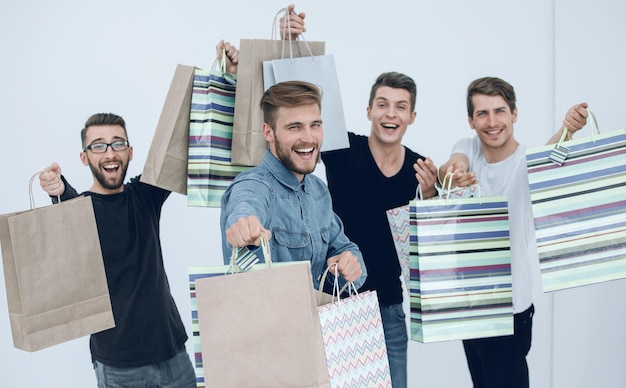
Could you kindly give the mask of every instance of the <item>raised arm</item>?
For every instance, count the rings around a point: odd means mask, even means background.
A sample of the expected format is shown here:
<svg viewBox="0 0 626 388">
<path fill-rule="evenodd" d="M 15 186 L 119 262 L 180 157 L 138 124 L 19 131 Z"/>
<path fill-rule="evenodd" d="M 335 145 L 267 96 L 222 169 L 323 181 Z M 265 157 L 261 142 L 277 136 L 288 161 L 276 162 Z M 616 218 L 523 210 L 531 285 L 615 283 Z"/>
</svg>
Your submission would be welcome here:
<svg viewBox="0 0 626 388">
<path fill-rule="evenodd" d="M 306 16 L 304 12 L 298 13 L 300 14 L 294 12 L 295 6 L 296 5 L 292 4 L 288 6 L 288 12 L 289 29 L 287 29 L 286 19 L 283 17 L 280 18 L 280 30 L 281 38 L 287 40 L 296 40 L 301 33 L 306 32 L 305 22 L 304 20 L 305 16 Z M 289 33 L 290 31 L 290 36 L 285 32 Z"/>
<path fill-rule="evenodd" d="M 216 46 L 217 60 L 221 62 L 223 50 L 226 55 L 226 72 L 233 74 L 237 74 L 237 69 L 239 58 L 239 50 L 233 45 L 229 42 L 222 40 L 220 40 Z"/>
<path fill-rule="evenodd" d="M 570 140 L 573 134 L 584 127 L 587 121 L 588 113 L 587 109 L 589 105 L 585 102 L 582 102 L 573 106 L 567 111 L 562 125 L 558 131 L 550 138 L 546 144 L 554 144 L 559 142 L 564 130 L 567 128 L 568 133 L 566 136 L 566 140 Z"/>
</svg>

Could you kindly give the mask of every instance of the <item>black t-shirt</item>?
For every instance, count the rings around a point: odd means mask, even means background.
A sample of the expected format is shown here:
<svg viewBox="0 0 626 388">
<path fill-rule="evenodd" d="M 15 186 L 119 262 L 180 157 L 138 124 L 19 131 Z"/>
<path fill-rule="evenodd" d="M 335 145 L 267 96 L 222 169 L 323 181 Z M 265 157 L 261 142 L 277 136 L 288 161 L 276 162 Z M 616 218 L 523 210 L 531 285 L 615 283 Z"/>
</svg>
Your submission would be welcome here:
<svg viewBox="0 0 626 388">
<path fill-rule="evenodd" d="M 163 263 L 159 234 L 159 223 L 162 205 L 171 192 L 139 182 L 139 176 L 124 186 L 123 193 L 104 195 L 88 192 L 82 194 L 92 198 L 116 327 L 91 335 L 90 342 L 92 358 L 110 366 L 119 367 L 137 367 L 171 359 L 187 340 L 187 334 L 171 293 Z M 78 196 L 76 192 L 66 181 L 66 190 L 62 199 Z"/>
<path fill-rule="evenodd" d="M 325 165 L 327 181 L 333 202 L 333 209 L 343 221 L 346 235 L 360 247 L 368 272 L 367 280 L 360 290 L 377 290 L 380 305 L 384 306 L 402 303 L 401 270 L 385 210 L 405 205 L 416 196 L 417 182 L 413 165 L 422 156 L 405 147 L 405 159 L 400 171 L 394 177 L 385 177 L 379 169 L 369 149 L 368 137 L 349 133 L 350 148 L 323 152 L 322 159 Z"/>
</svg>

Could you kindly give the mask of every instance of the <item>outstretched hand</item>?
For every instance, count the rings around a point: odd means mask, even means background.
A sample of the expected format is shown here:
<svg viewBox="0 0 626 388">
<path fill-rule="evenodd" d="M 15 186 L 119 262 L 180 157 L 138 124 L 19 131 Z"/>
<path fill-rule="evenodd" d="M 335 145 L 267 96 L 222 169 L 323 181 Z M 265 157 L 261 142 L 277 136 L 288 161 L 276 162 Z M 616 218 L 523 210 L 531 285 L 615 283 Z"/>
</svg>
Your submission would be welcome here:
<svg viewBox="0 0 626 388">
<path fill-rule="evenodd" d="M 588 106 L 587 102 L 582 102 L 571 107 L 567 112 L 565 117 L 563 121 L 563 126 L 565 126 L 571 134 L 572 134 L 584 127 L 587 121 L 588 114 L 589 114 L 587 110 Z"/>
<path fill-rule="evenodd" d="M 59 196 L 63 194 L 65 190 L 65 185 L 61 178 L 61 169 L 59 165 L 54 161 L 50 166 L 45 168 L 39 175 L 40 185 L 45 192 L 52 196 Z"/>
<path fill-rule="evenodd" d="M 228 242 L 234 247 L 242 247 L 250 245 L 260 246 L 261 242 L 261 234 L 269 241 L 271 237 L 271 232 L 263 227 L 256 216 L 251 215 L 244 218 L 240 218 L 233 224 L 229 227 L 225 234 Z"/>
</svg>

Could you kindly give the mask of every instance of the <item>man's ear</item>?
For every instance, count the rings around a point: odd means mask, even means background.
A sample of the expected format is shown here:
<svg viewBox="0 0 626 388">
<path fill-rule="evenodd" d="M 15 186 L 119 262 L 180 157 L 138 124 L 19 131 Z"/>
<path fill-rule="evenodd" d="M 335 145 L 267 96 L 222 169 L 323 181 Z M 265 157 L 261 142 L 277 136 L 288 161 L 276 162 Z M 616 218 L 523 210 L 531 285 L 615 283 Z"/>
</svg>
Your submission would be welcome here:
<svg viewBox="0 0 626 388">
<path fill-rule="evenodd" d="M 270 143 L 274 142 L 274 132 L 270 125 L 266 123 L 263 123 L 262 131 L 264 137 L 268 143 Z"/>
<path fill-rule="evenodd" d="M 89 163 L 86 153 L 86 151 L 82 151 L 79 156 L 80 156 L 81 161 L 83 164 L 83 165 L 87 166 Z"/>
</svg>

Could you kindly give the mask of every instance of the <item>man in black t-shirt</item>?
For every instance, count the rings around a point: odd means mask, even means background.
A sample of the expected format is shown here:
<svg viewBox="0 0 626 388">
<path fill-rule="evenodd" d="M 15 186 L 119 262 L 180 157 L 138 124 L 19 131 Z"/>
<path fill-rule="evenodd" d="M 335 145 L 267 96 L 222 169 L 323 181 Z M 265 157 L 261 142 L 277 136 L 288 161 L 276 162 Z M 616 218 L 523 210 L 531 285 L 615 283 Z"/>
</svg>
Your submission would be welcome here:
<svg viewBox="0 0 626 388">
<path fill-rule="evenodd" d="M 430 159 L 414 152 L 401 144 L 403 136 L 415 117 L 416 85 L 410 77 L 396 72 L 382 73 L 372 87 L 366 115 L 371 122 L 370 136 L 365 136 L 349 133 L 350 148 L 322 153 L 328 185 L 332 196 L 334 209 L 344 223 L 346 235 L 360 247 L 369 275 L 361 290 L 374 290 L 378 293 L 393 387 L 407 387 L 407 354 L 408 340 L 403 303 L 400 265 L 387 218 L 386 211 L 406 204 L 415 197 L 418 184 L 425 199 L 435 195 L 436 167 Z"/>
<path fill-rule="evenodd" d="M 164 268 L 159 233 L 159 223 L 162 205 L 169 195 L 169 191 L 142 183 L 136 177 L 124 185 L 128 164 L 132 160 L 133 150 L 129 143 L 125 123 L 121 117 L 110 113 L 101 113 L 90 116 L 81 132 L 83 150 L 79 156 L 84 165 L 89 167 L 93 176 L 93 186 L 82 194 L 92 197 L 115 323 L 114 328 L 90 335 L 90 346 L 92 359 L 99 387 L 118 386 L 152 386 L 176 388 L 184 387 L 196 388 L 195 373 L 184 344 L 188 338 L 182 320 L 172 297 Z M 54 163 L 40 174 L 41 187 L 51 196 L 61 195 L 62 201 L 79 195 L 61 175 L 61 167 Z"/>
</svg>

